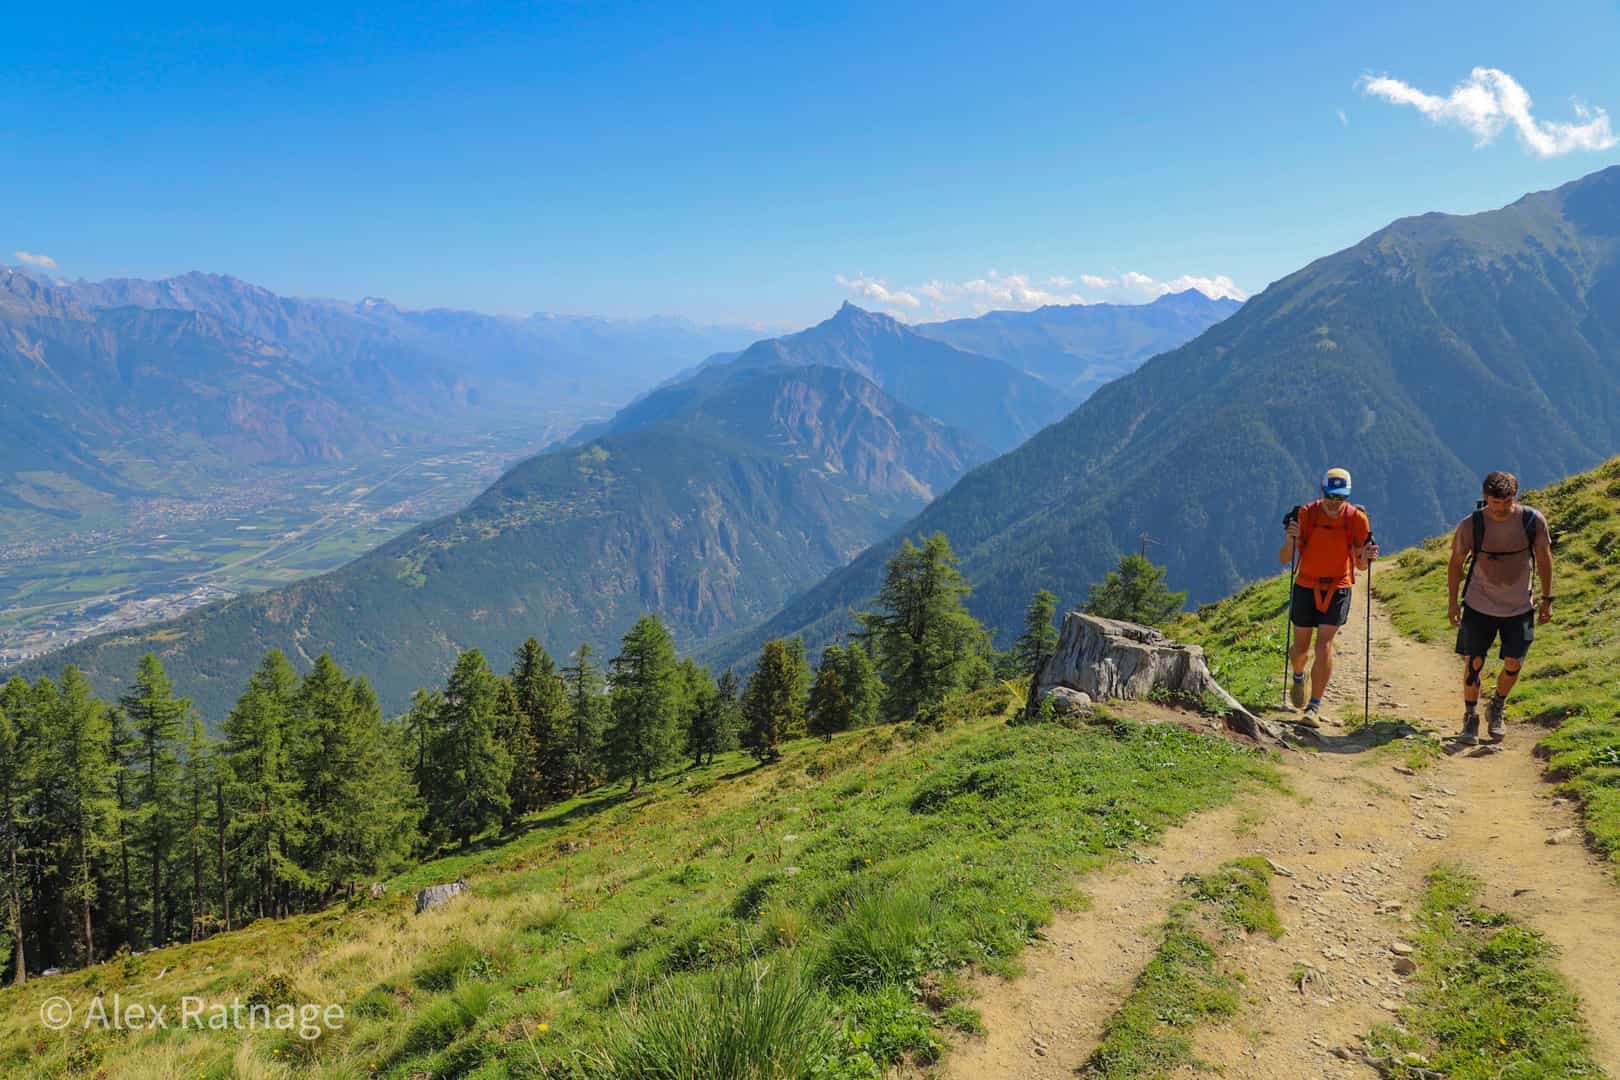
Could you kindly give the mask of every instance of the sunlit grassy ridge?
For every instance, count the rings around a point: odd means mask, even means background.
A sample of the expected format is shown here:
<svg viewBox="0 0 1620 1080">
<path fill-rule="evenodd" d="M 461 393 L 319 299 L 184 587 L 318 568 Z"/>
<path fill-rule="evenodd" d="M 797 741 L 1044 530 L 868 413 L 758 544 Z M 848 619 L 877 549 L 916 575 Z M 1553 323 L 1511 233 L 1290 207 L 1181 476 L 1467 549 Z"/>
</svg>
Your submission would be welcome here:
<svg viewBox="0 0 1620 1080">
<path fill-rule="evenodd" d="M 975 1026 L 952 973 L 963 964 L 1010 972 L 1022 947 L 1071 895 L 1075 876 L 1156 838 L 1165 828 L 1274 774 L 1259 754 L 1171 726 L 1007 727 L 1008 694 L 998 688 L 958 704 L 958 722 L 942 732 L 895 726 L 789 745 L 781 763 L 760 769 L 738 754 L 627 794 L 622 787 L 547 810 L 519 838 L 423 866 L 391 882 L 389 899 L 271 924 L 0 992 L 0 1075 L 257 1076 L 680 1076 L 655 1066 L 678 1043 L 692 1071 L 749 1052 L 738 1038 L 799 1055 L 785 1075 L 871 1077 L 902 1056 L 925 1061 L 941 1052 L 941 1028 Z M 98 989 L 161 1005 L 185 994 L 344 1005 L 348 1025 L 313 1042 L 275 1034 L 46 1032 L 36 1019 L 42 1001 L 58 993 L 81 1005 Z M 414 888 L 466 875 L 473 892 L 419 918 L 408 906 Z"/>
<path fill-rule="evenodd" d="M 1551 771 L 1582 803 L 1586 826 L 1595 845 L 1612 861 L 1620 862 L 1620 457 L 1590 471 L 1520 497 L 1548 515 L 1555 542 L 1556 621 L 1539 628 L 1522 677 L 1510 700 L 1508 719 L 1548 725 L 1538 743 Z M 1280 706 L 1286 600 L 1286 574 L 1254 583 L 1229 598 L 1185 616 L 1169 629 L 1176 638 L 1203 644 L 1216 677 L 1247 706 L 1257 711 Z M 1398 629 L 1418 640 L 1451 648 L 1456 636 L 1447 619 L 1446 580 L 1450 543 L 1449 533 L 1378 561 L 1373 579 L 1374 593 L 1386 604 Z M 1493 655 L 1486 668 L 1486 684 L 1493 682 L 1498 662 Z M 1458 714 L 1461 709 L 1461 663 L 1458 667 Z"/>
<path fill-rule="evenodd" d="M 1547 514 L 1555 543 L 1555 622 L 1537 627 L 1535 642 L 1509 704 L 1508 719 L 1555 725 L 1539 742 L 1550 769 L 1580 801 L 1592 842 L 1612 861 L 1620 861 L 1620 592 L 1620 457 L 1596 469 L 1520 497 Z M 1450 537 L 1443 535 L 1380 564 L 1374 590 L 1388 605 L 1398 628 L 1418 639 L 1451 646 L 1456 634 L 1447 621 L 1446 574 Z M 1498 662 L 1493 655 L 1486 668 L 1486 685 L 1493 681 Z"/>
</svg>

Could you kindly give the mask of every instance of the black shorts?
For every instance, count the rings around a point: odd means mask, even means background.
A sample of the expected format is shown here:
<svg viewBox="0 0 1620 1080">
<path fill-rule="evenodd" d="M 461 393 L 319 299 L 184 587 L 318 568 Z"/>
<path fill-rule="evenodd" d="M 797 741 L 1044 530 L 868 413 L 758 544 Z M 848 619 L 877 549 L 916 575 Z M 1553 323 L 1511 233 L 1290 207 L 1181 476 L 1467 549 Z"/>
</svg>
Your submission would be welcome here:
<svg viewBox="0 0 1620 1080">
<path fill-rule="evenodd" d="M 1455 653 L 1467 657 L 1484 657 L 1499 634 L 1501 643 L 1499 659 L 1524 659 L 1534 638 L 1535 612 L 1534 608 L 1521 614 L 1503 617 L 1486 615 L 1465 604 L 1457 637 Z"/>
<path fill-rule="evenodd" d="M 1348 622 L 1352 591 L 1349 587 L 1336 590 L 1329 602 L 1326 612 L 1317 609 L 1314 589 L 1295 584 L 1292 591 L 1290 622 L 1297 627 L 1314 627 L 1324 625 L 1341 626 Z"/>
</svg>

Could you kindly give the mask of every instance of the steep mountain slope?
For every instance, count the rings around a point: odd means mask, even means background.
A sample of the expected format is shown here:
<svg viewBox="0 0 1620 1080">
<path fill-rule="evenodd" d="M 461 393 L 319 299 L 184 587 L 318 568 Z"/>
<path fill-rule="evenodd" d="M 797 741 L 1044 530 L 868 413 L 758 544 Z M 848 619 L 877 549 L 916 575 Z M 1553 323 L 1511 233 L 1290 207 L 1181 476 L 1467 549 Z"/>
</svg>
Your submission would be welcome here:
<svg viewBox="0 0 1620 1080">
<path fill-rule="evenodd" d="M 1096 304 L 1050 305 L 1031 311 L 994 311 L 978 317 L 913 326 L 917 333 L 940 340 L 963 350 L 996 358 L 1036 375 L 1082 401 L 1104 383 L 1134 370 L 1150 357 L 1183 344 L 1241 308 L 1241 302 L 1228 298 L 1214 299 L 1193 288 L 1139 305 Z"/>
<path fill-rule="evenodd" d="M 1386 549 L 1441 530 L 1472 505 L 1483 472 L 1507 467 L 1531 485 L 1589 467 L 1620 444 L 1620 166 L 1490 212 L 1467 216 L 1429 214 L 1401 221 L 1274 284 L 1198 339 L 1105 386 L 1073 413 L 1014 451 L 972 472 L 896 535 L 947 532 L 976 588 L 969 606 L 1006 635 L 1035 590 L 1049 588 L 1073 605 L 1146 530 L 1160 542 L 1151 551 L 1194 602 L 1211 599 L 1272 568 L 1284 510 L 1311 497 L 1324 467 L 1345 465 Z M 843 631 L 846 609 L 873 595 L 896 539 L 880 544 L 794 602 L 761 629 L 712 650 L 719 657 L 747 656 L 763 636 L 801 631 L 814 641 Z"/>
<path fill-rule="evenodd" d="M 278 646 L 301 664 L 324 651 L 372 679 L 386 707 L 401 708 L 415 687 L 440 681 L 458 649 L 479 646 L 498 661 L 532 633 L 560 656 L 587 639 L 608 650 L 637 616 L 658 611 L 686 641 L 756 621 L 873 542 L 987 453 L 970 438 L 899 404 L 858 373 L 820 366 L 743 372 L 730 384 L 680 416 L 530 459 L 514 468 L 462 512 L 413 531 L 338 571 L 279 590 L 228 601 L 171 623 L 86 641 L 21 669 L 26 674 L 78 663 L 106 694 L 127 682 L 142 651 L 157 649 L 178 686 L 217 723 L 263 651 Z"/>
</svg>

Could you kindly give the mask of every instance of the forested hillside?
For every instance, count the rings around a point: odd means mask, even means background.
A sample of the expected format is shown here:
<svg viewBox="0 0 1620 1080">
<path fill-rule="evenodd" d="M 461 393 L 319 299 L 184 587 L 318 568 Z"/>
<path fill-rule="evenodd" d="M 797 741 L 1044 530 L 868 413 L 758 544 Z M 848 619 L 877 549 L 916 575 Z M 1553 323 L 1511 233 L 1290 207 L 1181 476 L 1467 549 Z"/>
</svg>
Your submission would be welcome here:
<svg viewBox="0 0 1620 1080">
<path fill-rule="evenodd" d="M 1620 447 L 1620 378 L 1620 166 L 1496 210 L 1465 217 L 1435 214 L 1405 219 L 1276 283 L 1197 339 L 1104 387 L 1074 412 L 1014 451 L 972 472 L 903 529 L 900 535 L 948 534 L 976 588 L 971 609 L 1006 636 L 1031 593 L 1045 586 L 1071 604 L 1146 532 L 1174 587 L 1188 589 L 1194 602 L 1212 599 L 1273 568 L 1281 517 L 1288 507 L 1312 498 L 1325 467 L 1345 466 L 1386 550 L 1434 534 L 1472 507 L 1484 472 L 1506 467 L 1534 485 L 1589 467 Z M 849 610 L 871 596 L 890 540 L 795 600 L 755 634 L 711 651 L 720 660 L 748 655 L 762 637 L 803 632 L 812 643 L 841 633 Z"/>
</svg>

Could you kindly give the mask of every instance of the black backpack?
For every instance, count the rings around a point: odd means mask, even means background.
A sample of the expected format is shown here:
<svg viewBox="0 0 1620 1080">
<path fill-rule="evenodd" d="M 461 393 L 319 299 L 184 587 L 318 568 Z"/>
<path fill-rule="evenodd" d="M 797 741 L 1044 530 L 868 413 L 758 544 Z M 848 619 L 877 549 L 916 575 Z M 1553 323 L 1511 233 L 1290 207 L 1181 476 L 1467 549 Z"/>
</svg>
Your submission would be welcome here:
<svg viewBox="0 0 1620 1080">
<path fill-rule="evenodd" d="M 1502 552 L 1482 551 L 1485 532 L 1485 512 L 1482 505 L 1471 514 L 1472 548 L 1460 596 L 1466 598 L 1468 586 L 1471 581 L 1475 566 L 1481 554 L 1488 558 L 1496 559 L 1523 553 L 1532 559 L 1537 532 L 1536 511 L 1528 507 L 1521 508 L 1522 525 L 1526 536 L 1526 547 Z"/>
</svg>

